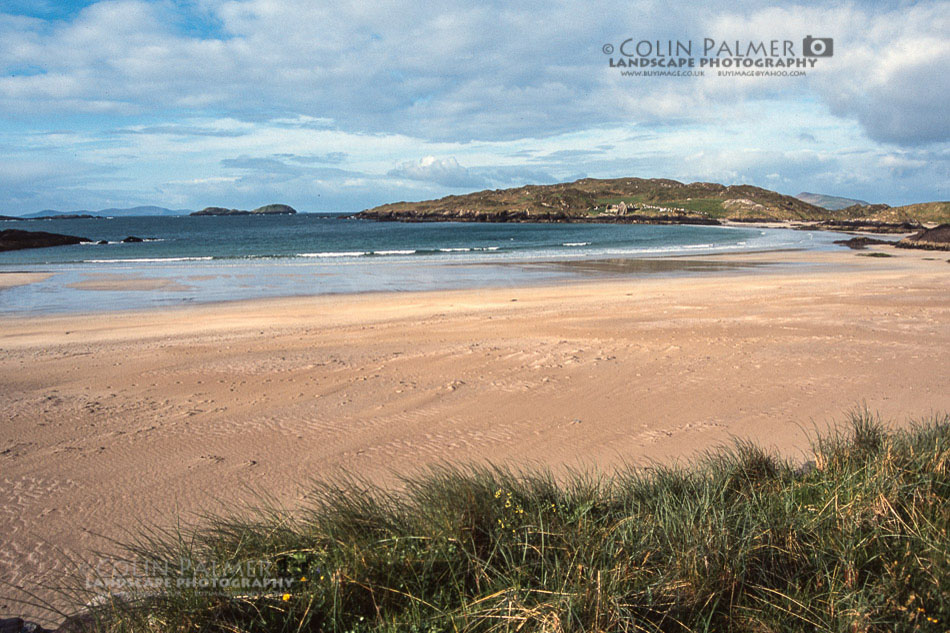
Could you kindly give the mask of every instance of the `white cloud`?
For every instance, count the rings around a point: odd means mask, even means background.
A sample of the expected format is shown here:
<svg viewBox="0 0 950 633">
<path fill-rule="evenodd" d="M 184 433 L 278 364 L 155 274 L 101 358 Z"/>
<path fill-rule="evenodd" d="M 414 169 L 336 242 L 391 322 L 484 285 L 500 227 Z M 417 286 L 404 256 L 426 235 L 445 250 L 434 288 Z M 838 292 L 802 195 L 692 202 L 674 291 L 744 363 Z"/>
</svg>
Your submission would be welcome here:
<svg viewBox="0 0 950 633">
<path fill-rule="evenodd" d="M 807 2 L 780 8 L 764 8 L 757 2 L 663 4 L 652 0 L 619 5 L 598 0 L 582 4 L 441 2 L 437 8 L 403 1 L 316 3 L 306 0 L 199 0 L 187 3 L 104 0 L 59 21 L 0 15 L 0 143 L 8 163 L 56 165 L 75 179 L 9 181 L 8 200 L 39 200 L 29 189 L 63 188 L 57 199 L 126 195 L 130 202 L 153 203 L 156 191 L 180 205 L 201 205 L 214 196 L 230 197 L 220 203 L 246 207 L 279 194 L 307 201 L 313 207 L 351 210 L 389 199 L 431 197 L 455 191 L 590 176 L 659 176 L 817 189 L 871 199 L 887 196 L 946 197 L 948 125 L 948 2 L 928 1 L 898 6 Z M 801 38 L 806 34 L 835 38 L 835 53 L 802 78 L 626 78 L 608 67 L 600 46 L 627 38 Z M 67 129 L 57 137 L 33 133 Z"/>
<path fill-rule="evenodd" d="M 713 22 L 711 33 L 722 38 L 734 33 L 746 37 L 784 37 L 799 39 L 804 35 L 834 38 L 834 55 L 820 60 L 814 71 L 808 71 L 807 85 L 836 115 L 858 121 L 871 139 L 901 145 L 913 145 L 950 141 L 950 120 L 943 105 L 950 99 L 950 40 L 945 36 L 950 30 L 950 1 L 902 4 L 892 9 L 877 9 L 864 5 L 824 5 L 809 7 L 770 8 L 747 14 L 722 16 Z M 763 89 L 772 79 L 761 78 L 746 80 L 746 88 Z"/>
<path fill-rule="evenodd" d="M 475 188 L 487 186 L 486 180 L 473 174 L 467 169 L 458 163 L 455 157 L 437 158 L 433 156 L 427 156 L 416 162 L 404 162 L 388 172 L 389 176 L 434 183 L 451 188 Z"/>
<path fill-rule="evenodd" d="M 884 9 L 862 5 L 804 5 L 762 9 L 751 2 L 738 2 L 725 12 L 708 3 L 694 3 L 673 9 L 649 1 L 619 9 L 601 0 L 578 5 L 484 3 L 476 6 L 447 2 L 438 10 L 406 2 L 324 4 L 300 0 L 206 1 L 199 6 L 221 30 L 205 35 L 181 32 L 182 7 L 139 0 L 103 0 L 86 8 L 70 21 L 50 23 L 37 19 L 7 16 L 0 19 L 0 64 L 9 71 L 0 80 L 0 109 L 14 114 L 74 111 L 153 114 L 171 108 L 301 121 L 365 132 L 396 132 L 434 140 L 504 139 L 562 133 L 580 126 L 639 122 L 708 121 L 728 118 L 750 98 L 801 98 L 815 90 L 834 113 L 860 121 L 873 139 L 908 145 L 949 138 L 950 122 L 935 105 L 949 96 L 950 2 L 935 1 Z M 807 79 L 777 78 L 628 79 L 607 68 L 600 43 L 634 37 L 801 38 L 806 34 L 835 37 L 835 55 L 810 72 Z"/>
</svg>

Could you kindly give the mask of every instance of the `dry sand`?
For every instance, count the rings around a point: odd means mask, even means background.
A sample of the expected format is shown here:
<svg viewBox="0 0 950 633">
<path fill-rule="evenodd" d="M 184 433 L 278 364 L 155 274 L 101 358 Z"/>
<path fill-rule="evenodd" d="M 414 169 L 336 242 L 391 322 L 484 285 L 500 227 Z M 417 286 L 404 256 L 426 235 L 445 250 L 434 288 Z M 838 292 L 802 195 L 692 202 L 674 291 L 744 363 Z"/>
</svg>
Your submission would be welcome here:
<svg viewBox="0 0 950 633">
<path fill-rule="evenodd" d="M 628 277 L 532 288 L 300 298 L 186 307 L 148 312 L 3 319 L 0 335 L 0 581 L 27 585 L 58 580 L 65 553 L 89 557 L 92 550 L 115 550 L 110 541 L 143 522 L 164 525 L 265 492 L 292 506 L 306 491 L 307 480 L 350 471 L 387 483 L 437 461 L 483 461 L 604 468 L 689 457 L 736 437 L 750 439 L 804 460 L 810 431 L 840 419 L 860 402 L 901 424 L 950 408 L 950 264 L 932 253 L 887 250 L 896 256 L 877 260 L 851 252 L 758 254 L 717 259 L 818 264 L 684 278 Z M 0 588 L 0 613 L 35 614 L 35 609 L 12 603 L 16 591 Z"/>
</svg>

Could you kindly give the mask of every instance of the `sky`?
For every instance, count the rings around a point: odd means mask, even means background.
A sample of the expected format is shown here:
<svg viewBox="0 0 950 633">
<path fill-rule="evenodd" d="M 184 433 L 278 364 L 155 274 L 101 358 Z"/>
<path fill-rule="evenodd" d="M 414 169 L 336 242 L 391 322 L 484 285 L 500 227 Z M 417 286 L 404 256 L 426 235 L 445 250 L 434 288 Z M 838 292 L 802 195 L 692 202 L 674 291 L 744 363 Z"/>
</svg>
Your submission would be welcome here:
<svg viewBox="0 0 950 633">
<path fill-rule="evenodd" d="M 426 199 L 470 191 L 569 181 L 584 177 L 641 177 L 756 185 L 792 195 L 808 191 L 892 204 L 950 199 L 950 2 L 807 2 L 776 7 L 743 0 L 668 3 L 648 1 L 520 2 L 248 0 L 0 0 L 0 215 L 148 205 L 193 209 L 214 206 L 252 208 L 269 203 L 287 203 L 302 211 L 356 211 L 387 202 Z M 624 41 L 794 42 L 798 58 L 806 36 L 833 39 L 832 56 L 821 57 L 800 76 L 724 76 L 709 68 L 700 76 L 627 76 L 611 65 Z"/>
</svg>

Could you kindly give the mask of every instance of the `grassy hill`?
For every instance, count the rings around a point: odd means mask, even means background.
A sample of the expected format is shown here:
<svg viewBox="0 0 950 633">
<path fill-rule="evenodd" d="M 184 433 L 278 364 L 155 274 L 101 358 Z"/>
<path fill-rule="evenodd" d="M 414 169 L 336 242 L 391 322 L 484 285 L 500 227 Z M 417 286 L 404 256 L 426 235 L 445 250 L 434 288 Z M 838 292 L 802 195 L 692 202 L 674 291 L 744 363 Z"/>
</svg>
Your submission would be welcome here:
<svg viewBox="0 0 950 633">
<path fill-rule="evenodd" d="M 871 223 L 938 223 L 950 221 L 950 202 L 932 202 L 893 207 L 883 204 L 870 205 L 845 198 L 835 198 L 834 211 L 801 199 L 750 185 L 726 185 L 704 182 L 684 183 L 673 180 L 632 178 L 604 179 L 585 178 L 574 182 L 549 185 L 532 185 L 500 190 L 488 190 L 416 202 L 395 202 L 362 211 L 355 216 L 364 219 L 399 221 L 557 222 L 589 222 L 700 223 L 715 224 L 721 221 L 793 221 L 804 222 L 867 221 Z"/>
<path fill-rule="evenodd" d="M 894 207 L 884 204 L 862 205 L 854 205 L 834 211 L 836 220 L 853 220 L 893 224 L 906 223 L 940 224 L 950 222 L 950 202 L 926 202 Z"/>
<path fill-rule="evenodd" d="M 356 214 L 360 218 L 394 220 L 549 221 L 578 221 L 595 219 L 631 221 L 668 218 L 718 220 L 821 220 L 833 217 L 829 211 L 792 197 L 749 185 L 726 186 L 715 183 L 682 183 L 674 180 L 629 178 L 603 180 L 588 178 L 574 182 L 551 185 L 533 185 L 501 190 L 488 190 L 462 195 L 449 196 L 436 200 L 387 204 Z M 622 202 L 627 212 L 616 209 Z"/>
<path fill-rule="evenodd" d="M 888 222 L 916 221 L 924 223 L 945 223 L 950 222 L 950 201 L 919 203 L 896 207 L 889 207 L 878 210 L 871 215 L 870 219 Z"/>
</svg>

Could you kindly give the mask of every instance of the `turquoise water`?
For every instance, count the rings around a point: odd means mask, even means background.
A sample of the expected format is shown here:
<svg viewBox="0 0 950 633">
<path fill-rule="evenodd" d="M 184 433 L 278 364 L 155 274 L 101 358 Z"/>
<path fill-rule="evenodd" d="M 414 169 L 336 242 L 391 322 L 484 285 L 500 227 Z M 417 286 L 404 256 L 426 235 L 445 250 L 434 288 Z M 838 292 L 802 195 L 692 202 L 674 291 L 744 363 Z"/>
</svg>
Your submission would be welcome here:
<svg viewBox="0 0 950 633">
<path fill-rule="evenodd" d="M 48 281 L 0 290 L 0 312 L 53 312 L 143 308 L 151 306 L 276 296 L 519 285 L 586 274 L 583 267 L 544 266 L 544 262 L 656 257 L 795 248 L 826 249 L 837 236 L 831 233 L 738 227 L 566 224 L 384 223 L 302 214 L 294 216 L 160 217 L 2 222 L 0 227 L 65 233 L 108 242 L 0 253 L 0 272 L 29 271 L 53 273 Z M 129 278 L 166 280 L 165 287 L 148 290 L 89 290 L 88 282 Z M 148 240 L 141 243 L 121 243 L 130 234 Z"/>
</svg>

